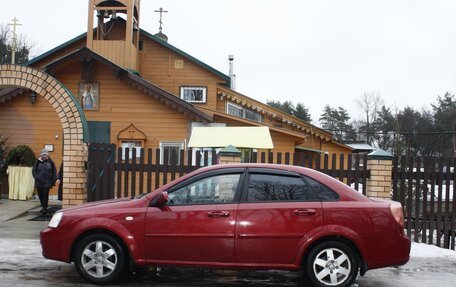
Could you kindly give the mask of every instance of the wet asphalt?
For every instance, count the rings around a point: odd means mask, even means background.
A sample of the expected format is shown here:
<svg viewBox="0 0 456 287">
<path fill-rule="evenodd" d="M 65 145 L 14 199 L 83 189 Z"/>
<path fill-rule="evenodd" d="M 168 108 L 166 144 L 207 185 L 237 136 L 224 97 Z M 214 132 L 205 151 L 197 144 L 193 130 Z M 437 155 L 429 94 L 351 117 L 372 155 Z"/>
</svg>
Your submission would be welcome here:
<svg viewBox="0 0 456 287">
<path fill-rule="evenodd" d="M 63 286 L 92 286 L 79 277 L 73 265 L 44 259 L 41 255 L 41 249 L 38 238 L 39 231 L 47 226 L 47 221 L 27 221 L 37 214 L 36 207 L 30 202 L 30 209 L 11 218 L 0 218 L 0 286 L 10 287 L 25 286 Z M 300 272 L 273 271 L 246 271 L 170 268 L 164 268 L 160 270 L 153 268 L 144 268 L 133 274 L 128 274 L 115 284 L 105 286 L 310 286 L 302 280 Z M 452 287 L 456 286 L 456 259 L 428 257 L 430 258 L 412 258 L 406 265 L 395 268 L 386 268 L 368 271 L 365 276 L 358 278 L 354 286 L 365 287 L 415 286 L 426 287 Z M 4 203 L 0 202 L 0 212 L 9 206 Z M 25 211 L 28 207 L 22 206 Z"/>
</svg>

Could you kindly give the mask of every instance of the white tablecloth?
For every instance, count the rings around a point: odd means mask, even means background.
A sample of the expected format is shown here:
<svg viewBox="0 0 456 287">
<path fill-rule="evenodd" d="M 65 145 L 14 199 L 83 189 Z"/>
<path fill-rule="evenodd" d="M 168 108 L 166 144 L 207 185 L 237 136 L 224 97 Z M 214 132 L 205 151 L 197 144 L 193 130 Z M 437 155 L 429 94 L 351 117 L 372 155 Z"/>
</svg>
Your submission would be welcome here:
<svg viewBox="0 0 456 287">
<path fill-rule="evenodd" d="M 13 166 L 9 166 L 8 169 L 9 194 L 9 199 L 20 200 L 26 200 L 31 198 L 33 194 L 35 182 L 32 173 L 32 167 Z"/>
</svg>

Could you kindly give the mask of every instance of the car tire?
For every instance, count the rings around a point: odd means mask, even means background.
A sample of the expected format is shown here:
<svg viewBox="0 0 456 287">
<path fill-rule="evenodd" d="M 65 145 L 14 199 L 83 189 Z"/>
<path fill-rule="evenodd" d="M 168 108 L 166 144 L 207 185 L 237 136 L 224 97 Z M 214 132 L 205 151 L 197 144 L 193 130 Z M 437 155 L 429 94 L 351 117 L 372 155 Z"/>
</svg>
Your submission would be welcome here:
<svg viewBox="0 0 456 287">
<path fill-rule="evenodd" d="M 352 249 L 344 243 L 337 241 L 326 241 L 314 247 L 309 253 L 305 261 L 305 278 L 310 281 L 314 286 L 331 287 L 350 286 L 355 280 L 357 276 L 359 268 L 359 262 L 358 257 Z"/>
<path fill-rule="evenodd" d="M 78 244 L 75 250 L 74 260 L 76 269 L 80 276 L 90 283 L 97 284 L 107 284 L 112 282 L 119 278 L 124 272 L 126 264 L 126 255 L 120 243 L 110 235 L 99 233 L 101 234 L 92 234 L 82 239 Z"/>
</svg>

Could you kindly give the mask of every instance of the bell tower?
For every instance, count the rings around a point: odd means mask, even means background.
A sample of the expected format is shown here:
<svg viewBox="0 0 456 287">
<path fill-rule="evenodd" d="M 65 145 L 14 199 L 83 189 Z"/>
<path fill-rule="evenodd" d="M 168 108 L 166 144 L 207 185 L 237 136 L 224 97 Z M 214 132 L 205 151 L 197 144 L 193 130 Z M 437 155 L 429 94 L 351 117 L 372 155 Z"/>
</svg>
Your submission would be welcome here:
<svg viewBox="0 0 456 287">
<path fill-rule="evenodd" d="M 86 46 L 93 51 L 120 66 L 126 69 L 131 69 L 136 71 L 138 66 L 139 25 L 139 14 L 140 0 L 89 0 L 88 26 Z"/>
</svg>

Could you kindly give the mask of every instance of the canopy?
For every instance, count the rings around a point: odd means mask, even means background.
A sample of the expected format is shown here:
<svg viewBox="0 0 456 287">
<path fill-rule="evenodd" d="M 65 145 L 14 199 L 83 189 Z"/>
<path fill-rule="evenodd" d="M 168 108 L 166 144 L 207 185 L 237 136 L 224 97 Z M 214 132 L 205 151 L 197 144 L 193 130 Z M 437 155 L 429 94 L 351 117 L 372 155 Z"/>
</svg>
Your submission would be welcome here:
<svg viewBox="0 0 456 287">
<path fill-rule="evenodd" d="M 194 127 L 188 144 L 189 147 L 225 147 L 231 145 L 238 148 L 274 149 L 274 147 L 268 127 Z"/>
</svg>

